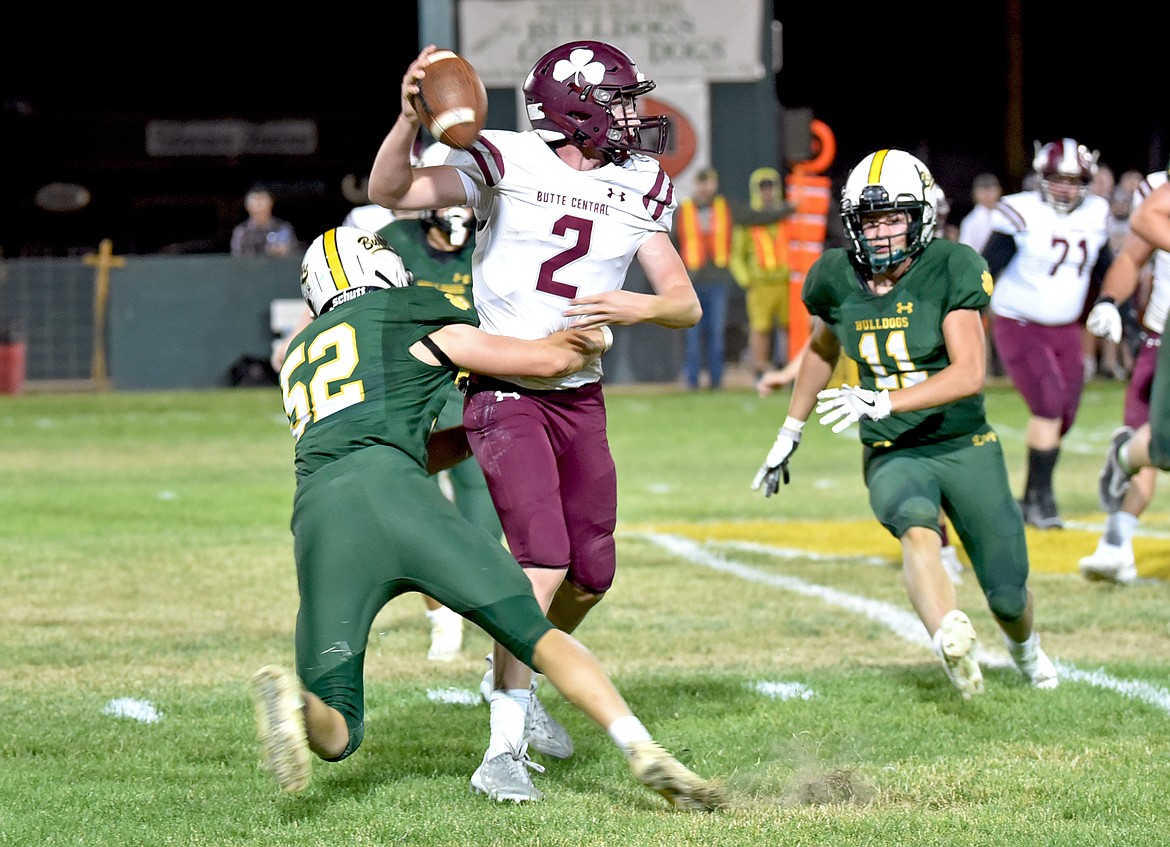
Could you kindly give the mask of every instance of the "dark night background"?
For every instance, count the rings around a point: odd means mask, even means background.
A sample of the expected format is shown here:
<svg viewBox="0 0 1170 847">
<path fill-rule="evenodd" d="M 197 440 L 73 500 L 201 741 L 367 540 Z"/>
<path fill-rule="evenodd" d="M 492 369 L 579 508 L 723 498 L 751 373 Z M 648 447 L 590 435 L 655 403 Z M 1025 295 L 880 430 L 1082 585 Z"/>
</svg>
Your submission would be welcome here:
<svg viewBox="0 0 1170 847">
<path fill-rule="evenodd" d="M 0 78 L 0 248 L 4 257 L 81 254 L 110 237 L 116 253 L 227 252 L 231 226 L 243 219 L 242 194 L 255 181 L 269 182 L 277 192 L 276 214 L 292 221 L 303 241 L 341 220 L 350 207 L 340 188 L 345 175 L 365 175 L 379 143 L 396 116 L 399 76 L 419 48 L 416 4 L 401 0 L 346 19 L 306 17 L 295 26 L 264 30 L 244 23 L 232 36 L 205 22 L 107 39 L 94 32 L 56 33 L 51 62 L 5 57 Z M 863 6 L 775 4 L 784 29 L 783 67 L 777 77 L 778 98 L 785 107 L 808 108 L 836 134 L 839 150 L 831 175 L 837 177 L 872 148 L 900 146 L 926 158 L 953 202 L 953 216 L 966 212 L 970 178 L 981 169 L 998 173 L 1009 191 L 1015 190 L 1031 158 L 1031 142 L 1070 135 L 1095 149 L 1117 172 L 1165 167 L 1170 153 L 1170 110 L 1164 57 L 1157 74 L 1151 44 L 1165 32 L 1166 11 L 1158 22 L 1122 2 L 1086 14 L 1065 3 L 999 0 L 948 6 L 918 2 Z M 146 121 L 224 118 L 256 122 L 282 118 L 313 119 L 318 125 L 318 151 L 312 156 L 272 156 L 149 158 L 143 148 Z M 1010 100 L 1008 14 L 1020 5 L 1020 117 L 1023 151 L 1005 135 Z M 76 213 L 45 212 L 32 203 L 38 187 L 53 181 L 81 183 L 92 192 L 90 205 Z M 746 115 L 742 131 L 756 131 Z"/>
</svg>

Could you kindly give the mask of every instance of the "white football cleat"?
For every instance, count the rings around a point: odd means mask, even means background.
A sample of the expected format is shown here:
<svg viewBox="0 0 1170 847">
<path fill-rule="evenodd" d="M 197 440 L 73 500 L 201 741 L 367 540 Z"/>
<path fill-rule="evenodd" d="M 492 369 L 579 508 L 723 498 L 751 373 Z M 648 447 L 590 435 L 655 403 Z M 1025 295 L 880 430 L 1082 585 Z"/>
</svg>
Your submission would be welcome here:
<svg viewBox="0 0 1170 847">
<path fill-rule="evenodd" d="M 727 805 L 728 800 L 725 787 L 719 781 L 704 779 L 679 762 L 676 758 L 654 741 L 642 741 L 632 744 L 627 755 L 627 762 L 636 780 L 665 798 L 676 808 L 684 810 L 706 811 L 719 809 Z"/>
<path fill-rule="evenodd" d="M 1004 634 L 1004 640 L 1011 657 L 1021 672 L 1035 688 L 1052 689 L 1058 686 L 1059 680 L 1056 667 L 1040 646 L 1039 635 L 1034 632 L 1025 643 L 1017 643 Z"/>
<path fill-rule="evenodd" d="M 1133 582 L 1137 577 L 1135 560 L 1132 548 L 1112 545 L 1101 540 L 1094 553 L 1079 560 L 1079 569 L 1082 576 L 1091 581 L 1106 581 L 1124 585 Z"/>
<path fill-rule="evenodd" d="M 574 744 L 565 727 L 549 714 L 535 693 L 534 685 L 525 722 L 523 739 L 525 743 L 538 752 L 562 760 L 571 757 L 574 751 Z"/>
<path fill-rule="evenodd" d="M 544 768 L 530 759 L 527 753 L 527 745 L 523 745 L 519 751 L 505 751 L 490 759 L 485 759 L 472 775 L 470 785 L 473 791 L 487 795 L 491 799 L 498 802 L 510 801 L 517 804 L 543 800 L 543 793 L 533 784 L 528 770 L 544 773 Z"/>
<path fill-rule="evenodd" d="M 975 657 L 976 633 L 966 614 L 957 609 L 948 612 L 932 639 L 934 650 L 941 660 L 948 677 L 964 699 L 969 699 L 984 691 L 981 669 Z"/>
<path fill-rule="evenodd" d="M 259 669 L 252 678 L 251 688 L 264 768 L 269 771 L 284 792 L 295 793 L 307 787 L 311 777 L 311 760 L 303 714 L 304 703 L 299 680 L 289 671 L 274 664 Z"/>
</svg>

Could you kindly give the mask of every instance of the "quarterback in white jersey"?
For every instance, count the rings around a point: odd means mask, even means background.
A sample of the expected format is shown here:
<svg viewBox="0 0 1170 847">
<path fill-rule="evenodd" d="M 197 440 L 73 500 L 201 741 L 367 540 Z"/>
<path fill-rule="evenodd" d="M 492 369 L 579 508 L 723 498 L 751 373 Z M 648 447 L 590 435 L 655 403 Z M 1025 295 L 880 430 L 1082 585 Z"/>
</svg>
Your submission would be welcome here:
<svg viewBox="0 0 1170 847">
<path fill-rule="evenodd" d="M 473 291 L 482 329 L 490 333 L 525 338 L 539 338 L 572 325 L 576 319 L 565 314 L 568 303 L 576 298 L 618 290 L 623 286 L 629 265 L 645 240 L 656 233 L 669 233 L 676 203 L 672 182 L 655 159 L 643 154 L 631 154 L 621 163 L 612 162 L 588 171 L 569 169 L 537 132 L 485 131 L 469 151 L 454 151 L 446 161 L 460 169 L 468 200 L 482 224 L 473 259 Z M 601 378 L 601 363 L 598 359 L 589 368 L 558 381 L 515 377 L 509 381 L 534 389 L 575 387 Z"/>
<path fill-rule="evenodd" d="M 1108 240 L 1109 202 L 1088 192 L 1097 168 L 1097 154 L 1069 137 L 1036 147 L 1033 168 L 1040 182 L 1037 190 L 1003 197 L 992 214 L 992 233 L 982 252 L 996 284 L 990 302 L 995 348 L 1009 377 L 1032 413 L 1027 428 L 1028 466 L 1024 493 L 1020 502 L 1026 522 L 1041 529 L 1063 528 L 1053 489 L 1053 477 L 1063 436 L 1072 427 L 1079 405 L 1084 383 L 1084 361 L 1081 350 L 1082 318 L 1091 286 L 1100 282 L 1113 259 Z"/>
<path fill-rule="evenodd" d="M 1134 363 L 1124 402 L 1123 426 L 1114 433 L 1114 440 L 1127 438 L 1150 420 L 1150 405 L 1162 335 L 1170 305 L 1170 252 L 1160 249 L 1131 231 L 1125 235 L 1121 248 L 1102 285 L 1101 294 L 1087 318 L 1086 326 L 1093 334 L 1121 342 L 1123 326 L 1117 304 L 1127 301 L 1138 288 L 1143 271 L 1152 258 L 1152 287 L 1142 315 L 1143 338 Z M 1078 561 L 1080 572 L 1087 579 L 1126 584 L 1138 578 L 1132 540 L 1140 518 L 1152 499 L 1157 481 L 1157 468 L 1147 465 L 1133 475 L 1123 496 L 1102 504 L 1108 513 L 1104 530 L 1094 552 Z M 1154 190 L 1168 182 L 1167 172 L 1159 171 L 1148 175 L 1134 192 L 1130 216 Z"/>
<path fill-rule="evenodd" d="M 537 60 L 522 84 L 531 132 L 485 130 L 466 150 L 452 151 L 441 166 L 412 169 L 409 154 L 420 124 L 413 102 L 436 48 L 429 45 L 409 67 L 402 81 L 402 112 L 378 151 L 369 179 L 369 197 L 390 208 L 422 210 L 457 205 L 472 205 L 478 223 L 471 285 L 483 330 L 532 340 L 569 325 L 583 328 L 651 322 L 674 329 L 696 325 L 702 312 L 687 270 L 669 235 L 675 206 L 673 185 L 653 155 L 665 151 L 668 119 L 638 113 L 637 99 L 655 87 L 624 51 L 603 42 L 585 40 L 559 45 Z M 558 628 L 571 633 L 611 587 L 616 567 L 617 475 L 608 441 L 600 363 L 565 380 L 491 379 L 471 374 L 465 395 L 463 423 L 469 445 L 482 467 L 512 555 L 524 570 L 543 611 Z M 498 801 L 532 801 L 542 799 L 529 774 L 528 749 L 559 759 L 573 754 L 573 741 L 536 698 L 531 670 L 497 643 L 482 687 L 490 707 L 490 738 L 483 760 L 471 778 L 472 789 Z M 620 746 L 648 737 L 636 721 L 606 726 Z M 624 291 L 626 273 L 635 257 L 653 293 Z"/>
</svg>

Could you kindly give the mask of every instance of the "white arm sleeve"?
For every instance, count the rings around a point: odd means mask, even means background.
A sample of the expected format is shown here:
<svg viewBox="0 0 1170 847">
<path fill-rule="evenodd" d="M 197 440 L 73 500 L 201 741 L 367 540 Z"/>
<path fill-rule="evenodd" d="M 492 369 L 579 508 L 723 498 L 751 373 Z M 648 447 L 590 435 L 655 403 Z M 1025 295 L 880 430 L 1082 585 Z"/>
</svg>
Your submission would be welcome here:
<svg viewBox="0 0 1170 847">
<path fill-rule="evenodd" d="M 466 204 L 474 209 L 478 209 L 480 204 L 481 197 L 478 184 L 465 173 L 461 170 L 458 170 L 459 177 L 464 187 L 466 198 Z"/>
</svg>

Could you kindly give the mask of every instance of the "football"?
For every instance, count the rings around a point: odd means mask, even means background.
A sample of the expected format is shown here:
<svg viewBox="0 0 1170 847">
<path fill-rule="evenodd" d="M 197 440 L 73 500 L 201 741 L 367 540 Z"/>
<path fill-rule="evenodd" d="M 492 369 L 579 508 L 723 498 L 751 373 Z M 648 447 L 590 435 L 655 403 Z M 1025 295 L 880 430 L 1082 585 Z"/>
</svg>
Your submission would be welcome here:
<svg viewBox="0 0 1170 847">
<path fill-rule="evenodd" d="M 485 87 L 474 67 L 464 58 L 450 50 L 438 50 L 430 55 L 430 64 L 419 84 L 419 94 L 415 99 L 415 107 L 423 124 L 435 139 L 455 148 L 467 148 L 477 139 L 485 124 L 487 109 L 487 95 Z"/>
</svg>

